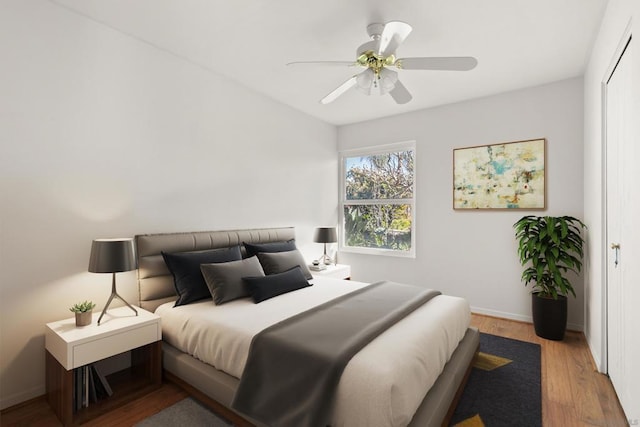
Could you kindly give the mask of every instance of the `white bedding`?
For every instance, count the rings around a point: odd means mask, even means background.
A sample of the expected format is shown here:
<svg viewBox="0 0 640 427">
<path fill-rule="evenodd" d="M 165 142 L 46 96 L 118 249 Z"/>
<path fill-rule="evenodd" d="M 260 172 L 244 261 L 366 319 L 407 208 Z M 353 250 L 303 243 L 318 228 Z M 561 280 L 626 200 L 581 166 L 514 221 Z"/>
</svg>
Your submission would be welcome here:
<svg viewBox="0 0 640 427">
<path fill-rule="evenodd" d="M 462 338 L 470 322 L 470 309 L 467 301 L 461 298 L 441 295 L 434 298 L 380 335 L 353 357 L 346 367 L 338 387 L 332 426 L 406 426 Z M 163 339 L 176 348 L 239 379 L 246 363 L 252 337 L 265 328 L 295 314 L 367 285 L 366 283 L 325 278 L 315 278 L 313 286 L 285 294 L 255 305 L 250 299 L 237 300 L 218 306 L 210 300 L 173 308 L 173 302 L 162 305 L 155 311 L 162 317 Z"/>
</svg>

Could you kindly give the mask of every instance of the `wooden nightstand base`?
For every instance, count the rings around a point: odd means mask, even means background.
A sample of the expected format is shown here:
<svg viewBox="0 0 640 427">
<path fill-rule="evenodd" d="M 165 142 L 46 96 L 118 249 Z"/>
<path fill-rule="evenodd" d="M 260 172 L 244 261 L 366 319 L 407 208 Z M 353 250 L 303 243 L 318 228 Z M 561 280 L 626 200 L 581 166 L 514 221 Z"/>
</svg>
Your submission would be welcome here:
<svg viewBox="0 0 640 427">
<path fill-rule="evenodd" d="M 129 401 L 147 393 L 160 386 L 162 380 L 161 357 L 161 341 L 157 341 L 150 344 L 131 350 L 131 367 L 122 371 L 111 374 L 107 378 L 113 391 L 113 395 L 92 403 L 88 406 L 74 413 L 73 406 L 73 397 L 74 379 L 73 370 L 67 370 L 46 350 L 46 386 L 48 402 L 64 426 L 80 424 L 99 416 Z"/>
</svg>

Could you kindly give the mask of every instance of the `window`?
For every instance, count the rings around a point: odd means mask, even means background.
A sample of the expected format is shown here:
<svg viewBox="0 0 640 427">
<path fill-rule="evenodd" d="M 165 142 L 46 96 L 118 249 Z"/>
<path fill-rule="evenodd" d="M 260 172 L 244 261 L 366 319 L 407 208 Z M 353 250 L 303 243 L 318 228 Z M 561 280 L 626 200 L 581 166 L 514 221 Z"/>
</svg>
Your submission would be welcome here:
<svg viewBox="0 0 640 427">
<path fill-rule="evenodd" d="M 415 257 L 415 226 L 414 221 L 415 207 L 415 143 L 411 142 L 361 150 L 344 152 L 341 155 L 341 211 L 343 230 L 341 242 L 342 250 L 356 252 Z"/>
</svg>

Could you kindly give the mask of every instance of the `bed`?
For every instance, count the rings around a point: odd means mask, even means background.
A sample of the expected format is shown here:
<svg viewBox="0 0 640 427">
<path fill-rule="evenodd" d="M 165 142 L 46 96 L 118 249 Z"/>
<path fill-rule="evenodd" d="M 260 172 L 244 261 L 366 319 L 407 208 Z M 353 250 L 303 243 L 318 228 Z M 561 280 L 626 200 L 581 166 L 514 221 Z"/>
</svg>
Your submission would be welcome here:
<svg viewBox="0 0 640 427">
<path fill-rule="evenodd" d="M 310 300 L 322 301 L 367 286 L 363 283 L 316 278 L 310 281 L 314 286 L 271 299 L 268 303 L 255 304 L 251 301 L 241 299 L 217 306 L 210 300 L 199 301 L 189 305 L 172 308 L 177 297 L 172 276 L 162 256 L 162 252 L 176 253 L 233 247 L 245 243 L 264 243 L 290 241 L 296 237 L 292 227 L 259 229 L 138 235 L 136 241 L 138 264 L 139 305 L 143 308 L 161 315 L 163 327 L 163 369 L 170 377 L 177 379 L 197 394 L 205 396 L 251 424 L 259 426 L 263 424 L 232 409 L 232 403 L 239 385 L 248 347 L 255 333 L 293 313 L 287 313 L 287 308 L 295 304 L 305 305 Z M 469 371 L 469 367 L 478 347 L 479 335 L 477 330 L 468 326 L 468 304 L 461 299 L 442 295 L 427 303 L 387 330 L 361 350 L 347 365 L 336 391 L 336 402 L 332 425 L 391 425 L 432 426 L 443 425 L 451 415 Z M 394 369 L 386 369 L 397 364 L 390 349 L 404 345 L 411 347 L 428 347 L 407 344 L 418 342 L 409 334 L 417 332 L 422 340 L 425 333 L 419 325 L 437 325 L 438 323 L 455 324 L 444 328 L 433 327 L 433 332 L 445 338 L 444 349 L 436 351 L 440 366 L 425 369 L 423 360 L 419 364 L 424 370 L 437 369 L 424 384 L 409 384 L 405 390 L 398 387 L 398 382 L 407 383 L 412 381 L 394 379 Z M 226 342 L 217 335 L 206 338 L 206 332 L 199 332 L 189 335 L 187 325 L 194 325 L 211 315 L 224 319 L 240 318 L 259 307 L 261 322 L 248 322 L 243 331 L 235 331 L 227 341 L 226 357 L 207 357 L 203 347 Z M 375 404 L 377 397 L 368 389 L 375 387 L 388 388 L 389 410 Z M 371 375 L 363 375 L 363 369 L 372 369 L 372 360 L 386 360 L 388 368 L 374 367 Z M 227 328 L 232 328 L 240 323 L 233 319 Z M 366 416 L 378 416 L 373 424 Z M 438 308 L 449 305 L 453 310 Z M 466 315 L 450 314 L 467 311 Z"/>
</svg>

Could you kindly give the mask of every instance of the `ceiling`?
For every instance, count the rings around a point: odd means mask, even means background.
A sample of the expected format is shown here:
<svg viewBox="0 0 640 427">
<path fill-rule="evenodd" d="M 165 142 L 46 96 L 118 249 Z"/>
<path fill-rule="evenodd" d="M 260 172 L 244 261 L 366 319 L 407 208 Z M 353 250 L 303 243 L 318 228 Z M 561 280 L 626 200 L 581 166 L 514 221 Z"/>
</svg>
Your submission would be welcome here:
<svg viewBox="0 0 640 427">
<path fill-rule="evenodd" d="M 327 0 L 320 1 L 282 0 L 51 0 L 55 3 L 173 54 L 326 122 L 337 125 L 349 124 L 542 84 L 582 75 L 606 5 L 606 0 Z M 347 67 L 305 66 L 287 67 L 286 63 L 293 61 L 355 60 L 357 47 L 369 40 L 366 30 L 368 23 L 402 20 L 414 28 L 397 52 L 400 57 L 427 56 L 475 56 L 480 64 L 473 70 L 467 72 L 399 70 L 400 79 L 413 96 L 413 100 L 403 105 L 396 104 L 389 95 L 369 97 L 353 88 L 331 104 L 323 105 L 318 101 L 359 70 Z"/>
</svg>

